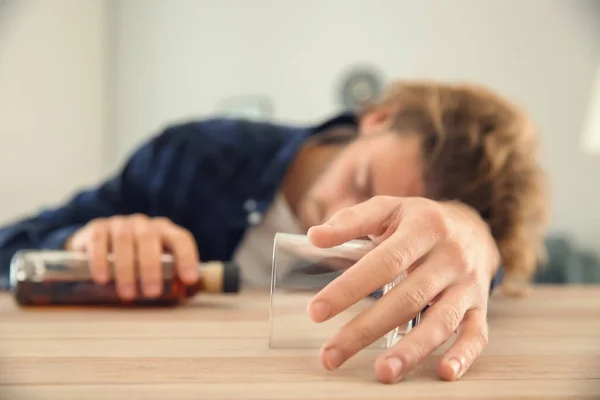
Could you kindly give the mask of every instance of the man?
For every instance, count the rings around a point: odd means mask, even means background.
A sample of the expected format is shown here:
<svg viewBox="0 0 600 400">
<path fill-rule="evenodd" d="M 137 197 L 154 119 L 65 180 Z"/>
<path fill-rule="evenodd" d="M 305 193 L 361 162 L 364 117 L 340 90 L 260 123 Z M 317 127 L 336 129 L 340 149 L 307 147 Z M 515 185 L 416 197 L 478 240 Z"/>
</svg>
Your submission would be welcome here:
<svg viewBox="0 0 600 400">
<path fill-rule="evenodd" d="M 85 251 L 89 255 L 92 275 L 101 284 L 110 279 L 106 256 L 111 251 L 115 258 L 115 277 L 120 297 L 157 296 L 162 288 L 159 256 L 164 250 L 174 254 L 179 275 L 190 284 L 198 279 L 196 264 L 200 260 L 238 260 L 246 282 L 259 285 L 268 283 L 273 236 L 277 231 L 307 233 L 314 244 L 325 248 L 367 235 L 380 245 L 314 297 L 307 312 L 314 321 L 325 321 L 408 270 L 407 278 L 323 345 L 321 358 L 324 368 L 333 369 L 391 329 L 413 318 L 420 310 L 431 304 L 418 327 L 376 361 L 376 374 L 382 382 L 397 382 L 456 331 L 459 337 L 441 359 L 437 370 L 444 379 L 453 380 L 462 376 L 482 350 L 487 339 L 486 311 L 490 291 L 501 268 L 505 276 L 504 287 L 511 293 L 522 293 L 541 258 L 546 206 L 543 174 L 536 158 L 536 134 L 523 112 L 496 94 L 482 87 L 428 82 L 399 82 L 392 84 L 378 101 L 357 116 L 342 115 L 316 127 L 289 126 L 222 119 L 197 121 L 169 127 L 138 149 L 114 178 L 96 188 L 79 193 L 67 203 L 0 230 L 0 260 L 4 269 L 15 250 L 26 248 L 62 248 Z M 143 293 L 136 293 L 134 281 L 139 277 Z"/>
</svg>

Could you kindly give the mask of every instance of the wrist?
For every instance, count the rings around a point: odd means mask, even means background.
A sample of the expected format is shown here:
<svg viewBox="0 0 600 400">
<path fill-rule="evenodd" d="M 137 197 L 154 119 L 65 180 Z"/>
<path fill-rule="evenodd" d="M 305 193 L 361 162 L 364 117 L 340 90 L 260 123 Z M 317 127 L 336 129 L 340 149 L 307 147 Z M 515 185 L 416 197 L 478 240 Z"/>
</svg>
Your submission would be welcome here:
<svg viewBox="0 0 600 400">
<path fill-rule="evenodd" d="M 498 273 L 500 266 L 501 258 L 499 249 L 495 240 L 492 234 L 490 226 L 486 222 L 474 208 L 460 201 L 449 201 L 444 203 L 444 205 L 454 212 L 457 217 L 465 219 L 476 226 L 475 232 L 481 232 L 481 238 L 486 240 L 482 241 L 488 251 L 485 252 L 485 258 L 487 262 L 481 264 L 490 266 L 490 280 L 494 279 Z"/>
</svg>

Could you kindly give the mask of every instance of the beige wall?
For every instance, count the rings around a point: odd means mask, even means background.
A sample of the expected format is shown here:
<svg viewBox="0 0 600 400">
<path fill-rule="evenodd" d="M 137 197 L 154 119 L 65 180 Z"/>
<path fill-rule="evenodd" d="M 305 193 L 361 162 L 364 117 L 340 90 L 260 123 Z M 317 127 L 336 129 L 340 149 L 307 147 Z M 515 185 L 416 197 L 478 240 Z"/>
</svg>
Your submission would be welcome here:
<svg viewBox="0 0 600 400">
<path fill-rule="evenodd" d="M 28 0 L 11 2 L 0 17 L 0 221 L 7 221 L 63 199 L 81 185 L 95 183 L 106 171 L 106 150 L 108 115 L 107 103 L 108 89 L 108 15 L 107 0 Z"/>
</svg>

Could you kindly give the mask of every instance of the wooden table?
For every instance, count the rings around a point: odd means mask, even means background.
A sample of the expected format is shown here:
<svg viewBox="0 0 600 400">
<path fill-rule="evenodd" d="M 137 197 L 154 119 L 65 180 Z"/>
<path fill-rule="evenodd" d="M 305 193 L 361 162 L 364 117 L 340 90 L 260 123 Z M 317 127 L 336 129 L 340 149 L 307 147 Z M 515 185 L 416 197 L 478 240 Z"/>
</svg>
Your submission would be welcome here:
<svg viewBox="0 0 600 400">
<path fill-rule="evenodd" d="M 457 398 L 493 399 L 516 398 L 539 399 L 600 398 L 600 287 L 576 287 L 560 288 L 540 287 L 527 299 L 508 299 L 496 296 L 492 301 L 489 316 L 491 328 L 490 343 L 473 368 L 458 382 L 442 382 L 436 376 L 434 355 L 407 380 L 396 385 L 382 385 L 374 379 L 373 363 L 378 351 L 365 350 L 336 372 L 325 372 L 318 364 L 315 349 L 271 350 L 267 349 L 268 295 L 261 293 L 244 293 L 236 297 L 202 296 L 190 305 L 175 309 L 102 310 L 98 309 L 18 309 L 6 294 L 0 295 L 0 398 L 24 400 L 153 399 L 167 400 L 184 399 L 392 399 L 409 398 L 440 399 Z"/>
</svg>

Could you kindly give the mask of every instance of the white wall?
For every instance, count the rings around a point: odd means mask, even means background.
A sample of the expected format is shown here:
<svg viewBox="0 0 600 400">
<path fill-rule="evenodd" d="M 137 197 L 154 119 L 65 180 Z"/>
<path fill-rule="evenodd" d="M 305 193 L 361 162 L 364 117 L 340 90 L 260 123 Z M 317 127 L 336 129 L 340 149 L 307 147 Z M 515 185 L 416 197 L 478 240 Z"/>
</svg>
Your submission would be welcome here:
<svg viewBox="0 0 600 400">
<path fill-rule="evenodd" d="M 108 91 L 108 0 L 18 0 L 11 3 L 0 18 L 0 203 L 0 222 L 8 221 L 64 199 L 81 186 L 94 183 L 107 171 L 106 150 L 108 115 L 107 101 Z"/>
<path fill-rule="evenodd" d="M 448 79 L 463 79 L 490 84 L 527 107 L 543 132 L 543 158 L 552 176 L 553 192 L 553 228 L 572 231 L 583 244 L 600 244 L 600 187 L 585 181 L 600 172 L 600 159 L 582 154 L 580 137 L 592 79 L 600 58 L 600 3 L 594 0 L 511 0 L 495 1 L 461 0 L 446 1 L 360 0 L 305 0 L 298 2 L 271 0 L 122 0 L 118 3 L 117 62 L 115 71 L 118 87 L 115 106 L 117 143 L 115 159 L 121 161 L 141 141 L 166 124 L 189 118 L 200 118 L 212 113 L 218 101 L 226 96 L 266 94 L 274 101 L 277 120 L 309 122 L 322 118 L 337 110 L 335 84 L 338 75 L 348 63 L 367 61 L 378 64 L 389 78 L 425 76 Z"/>
</svg>

